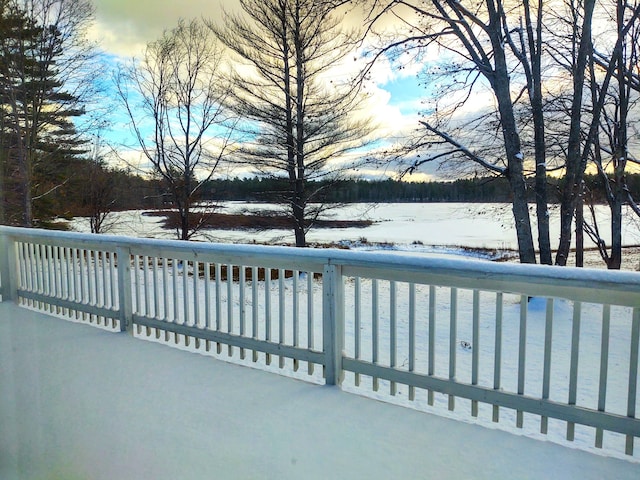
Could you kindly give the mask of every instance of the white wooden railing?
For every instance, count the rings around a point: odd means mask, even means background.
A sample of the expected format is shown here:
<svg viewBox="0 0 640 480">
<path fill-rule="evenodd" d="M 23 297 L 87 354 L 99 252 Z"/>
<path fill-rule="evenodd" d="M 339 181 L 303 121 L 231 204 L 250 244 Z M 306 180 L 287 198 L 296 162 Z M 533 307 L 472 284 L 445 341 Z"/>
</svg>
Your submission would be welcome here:
<svg viewBox="0 0 640 480">
<path fill-rule="evenodd" d="M 3 301 L 13 301 L 44 312 L 242 362 L 336 385 L 346 389 L 429 408 L 442 402 L 449 411 L 460 410 L 468 402 L 472 417 L 488 415 L 493 422 L 535 423 L 542 434 L 560 422 L 568 441 L 576 438 L 576 428 L 587 431 L 596 447 L 617 442 L 628 455 L 634 455 L 634 438 L 640 436 L 640 419 L 636 417 L 640 336 L 640 275 L 636 273 L 520 265 L 378 253 L 152 240 L 0 227 L 0 291 Z"/>
</svg>

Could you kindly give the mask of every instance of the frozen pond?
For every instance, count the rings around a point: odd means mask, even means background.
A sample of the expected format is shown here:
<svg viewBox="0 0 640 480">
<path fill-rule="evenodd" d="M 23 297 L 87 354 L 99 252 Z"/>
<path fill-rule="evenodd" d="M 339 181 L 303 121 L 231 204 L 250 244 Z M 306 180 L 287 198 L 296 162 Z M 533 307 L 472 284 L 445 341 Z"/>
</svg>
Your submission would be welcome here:
<svg viewBox="0 0 640 480">
<path fill-rule="evenodd" d="M 462 247 L 477 249 L 498 250 L 516 250 L 517 244 L 510 204 L 487 203 L 393 203 L 367 204 L 357 203 L 327 211 L 326 217 L 345 220 L 366 219 L 373 221 L 371 226 L 363 228 L 310 229 L 306 240 L 311 244 L 344 244 L 352 247 L 380 249 L 393 247 L 398 250 L 421 253 L 444 254 L 466 254 Z M 123 235 L 158 238 L 176 238 L 175 231 L 162 228 L 162 217 L 145 215 L 143 210 L 111 213 L 109 233 Z M 263 230 L 222 230 L 210 229 L 199 234 L 193 239 L 206 241 L 228 243 L 295 244 L 292 230 L 273 229 Z M 249 213 L 282 208 L 271 204 L 239 202 L 223 202 L 218 211 L 222 213 Z M 623 245 L 640 245 L 640 233 L 639 222 L 626 221 L 623 230 Z M 559 236 L 558 208 L 551 208 L 551 245 L 557 244 Z M 606 206 L 600 206 L 597 210 L 602 222 L 601 228 L 603 235 L 609 241 Z M 72 222 L 72 229 L 85 232 L 89 231 L 88 219 L 78 218 Z M 535 232 L 535 216 L 532 210 L 533 227 Z M 586 246 L 591 248 L 591 244 L 586 238 Z M 626 218 L 633 219 L 634 215 L 630 213 Z"/>
</svg>

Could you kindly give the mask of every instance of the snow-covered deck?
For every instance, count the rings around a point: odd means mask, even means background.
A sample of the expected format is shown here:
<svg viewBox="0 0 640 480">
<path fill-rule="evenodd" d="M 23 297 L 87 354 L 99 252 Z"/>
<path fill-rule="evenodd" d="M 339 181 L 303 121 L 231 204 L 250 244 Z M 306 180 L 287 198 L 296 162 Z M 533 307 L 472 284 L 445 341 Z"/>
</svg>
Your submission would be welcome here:
<svg viewBox="0 0 640 480">
<path fill-rule="evenodd" d="M 639 479 L 640 464 L 596 455 L 550 443 L 427 414 L 346 393 L 335 387 L 320 386 L 135 339 L 128 335 L 109 332 L 44 315 L 5 302 L 0 304 L 0 478 L 4 480 L 23 479 L 154 479 L 220 479 L 431 478 L 446 479 L 478 478 Z"/>
</svg>

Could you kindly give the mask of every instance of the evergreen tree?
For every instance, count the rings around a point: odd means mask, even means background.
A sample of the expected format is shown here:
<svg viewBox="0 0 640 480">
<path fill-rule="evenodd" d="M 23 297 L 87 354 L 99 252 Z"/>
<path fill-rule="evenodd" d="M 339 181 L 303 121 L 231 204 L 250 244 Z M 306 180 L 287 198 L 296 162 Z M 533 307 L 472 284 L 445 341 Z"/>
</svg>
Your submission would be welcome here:
<svg viewBox="0 0 640 480">
<path fill-rule="evenodd" d="M 73 83 L 74 92 L 79 91 L 77 75 L 81 69 L 75 64 L 75 73 L 71 73 L 70 56 L 66 50 L 72 48 L 70 38 L 82 22 L 89 20 L 91 13 L 90 5 L 79 0 L 36 1 L 2 0 L 0 4 L 0 98 L 2 102 L 1 136 L 0 141 L 3 178 L 0 178 L 4 192 L 6 211 L 5 221 L 31 227 L 40 215 L 34 206 L 39 205 L 46 209 L 42 201 L 65 182 L 66 178 L 60 176 L 65 162 L 86 152 L 74 124 L 74 119 L 83 114 L 79 96 L 71 91 L 69 83 Z M 80 60 L 89 58 L 79 55 Z"/>
</svg>

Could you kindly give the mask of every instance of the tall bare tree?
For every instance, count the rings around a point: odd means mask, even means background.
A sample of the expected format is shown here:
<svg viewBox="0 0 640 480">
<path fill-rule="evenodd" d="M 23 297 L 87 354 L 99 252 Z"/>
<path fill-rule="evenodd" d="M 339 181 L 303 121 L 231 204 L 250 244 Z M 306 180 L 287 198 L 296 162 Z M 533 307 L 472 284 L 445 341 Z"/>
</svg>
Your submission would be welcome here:
<svg viewBox="0 0 640 480">
<path fill-rule="evenodd" d="M 238 152 L 240 159 L 260 172 L 286 179 L 289 183 L 282 199 L 289 207 L 294 227 L 296 246 L 306 247 L 306 232 L 321 211 L 322 189 L 311 190 L 308 180 L 337 178 L 352 165 L 343 163 L 344 154 L 366 144 L 372 129 L 368 120 L 358 116 L 361 98 L 358 85 L 349 83 L 350 79 L 340 77 L 338 67 L 349 58 L 356 44 L 356 36 L 342 29 L 336 10 L 349 2 L 343 1 L 313 0 L 239 0 L 245 15 L 224 13 L 224 27 L 209 23 L 213 32 L 236 57 L 236 68 L 230 77 L 232 88 L 227 104 L 243 121 L 246 138 Z"/>
<path fill-rule="evenodd" d="M 631 164 L 639 162 L 631 153 L 629 147 L 629 129 L 632 122 L 632 113 L 638 102 L 640 90 L 640 74 L 637 70 L 640 41 L 640 5 L 637 1 L 616 0 L 615 11 L 610 17 L 615 18 L 616 32 L 616 41 L 611 50 L 606 51 L 595 48 L 589 58 L 589 83 L 591 88 L 592 104 L 597 105 L 602 104 L 599 126 L 600 134 L 594 138 L 592 159 L 604 187 L 606 200 L 611 214 L 610 228 L 611 244 L 609 250 L 601 235 L 595 210 L 591 205 L 591 222 L 584 225 L 587 233 L 597 246 L 608 268 L 619 269 L 622 263 L 622 242 L 623 208 L 627 204 L 640 216 L 640 209 L 637 203 L 637 197 L 628 187 L 626 179 L 627 167 Z M 613 82 L 608 84 L 609 77 Z"/>
<path fill-rule="evenodd" d="M 209 31 L 200 21 L 194 20 L 188 22 L 181 20 L 176 28 L 166 32 L 160 39 L 147 45 L 143 58 L 120 70 L 115 79 L 120 98 L 128 113 L 137 141 L 154 172 L 163 179 L 179 217 L 178 235 L 181 240 L 188 240 L 200 229 L 201 223 L 193 216 L 193 208 L 197 204 L 201 187 L 213 176 L 229 147 L 232 129 L 222 106 L 226 95 L 225 89 L 220 87 L 218 72 L 222 58 L 221 52 Z"/>
<path fill-rule="evenodd" d="M 536 258 L 527 199 L 524 150 L 516 115 L 515 104 L 519 97 L 514 91 L 511 79 L 513 64 L 509 61 L 510 47 L 505 38 L 513 34 L 507 21 L 507 8 L 502 0 L 488 0 L 480 3 L 452 0 L 409 1 L 405 0 L 375 0 L 370 13 L 372 29 L 390 15 L 404 23 L 406 36 L 400 39 L 395 38 L 378 53 L 377 57 L 408 49 L 421 51 L 430 47 L 439 47 L 451 61 L 444 69 L 444 74 L 453 78 L 452 88 L 465 91 L 461 105 L 471 99 L 475 90 L 488 86 L 495 102 L 495 117 L 498 123 L 493 127 L 500 132 L 501 143 L 498 147 L 499 153 L 486 157 L 470 146 L 468 136 L 456 136 L 447 131 L 447 121 L 436 124 L 427 119 L 421 123 L 430 135 L 436 138 L 435 143 L 449 146 L 446 152 L 439 151 L 428 159 L 443 158 L 447 155 L 465 158 L 490 171 L 508 179 L 512 197 L 512 207 L 517 237 L 520 261 L 524 263 L 536 263 Z M 537 53 L 539 37 L 529 34 Z M 531 91 L 535 99 L 534 82 L 532 78 Z M 441 112 L 434 112 L 434 118 L 442 118 Z M 422 159 L 415 163 L 415 168 L 426 160 Z M 525 51 L 518 50 L 524 60 Z M 491 127 L 483 135 L 490 135 Z"/>
<path fill-rule="evenodd" d="M 597 106 L 593 108 L 590 126 L 583 142 L 583 115 L 584 91 L 588 60 L 592 50 L 592 27 L 593 17 L 596 0 L 585 0 L 582 4 L 581 12 L 575 14 L 575 21 L 572 26 L 575 33 L 575 38 L 573 44 L 577 46 L 577 50 L 571 58 L 572 93 L 570 111 L 570 122 L 567 140 L 567 152 L 565 166 L 565 185 L 561 193 L 560 216 L 560 237 L 555 262 L 559 265 L 566 265 L 569 254 L 572 234 L 571 228 L 577 204 L 582 192 L 582 184 L 588 158 L 588 153 L 595 137 L 599 114 Z"/>
</svg>

